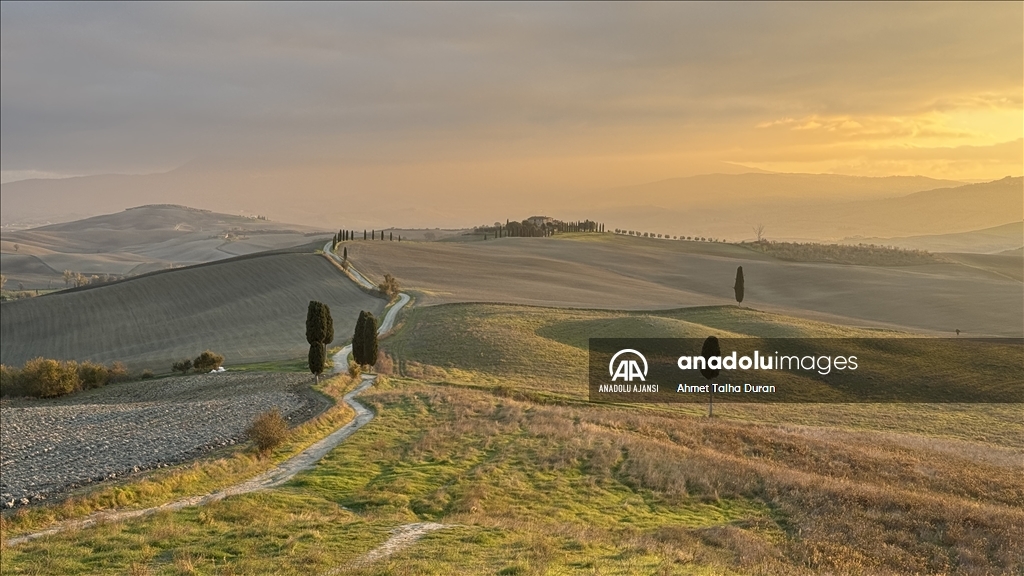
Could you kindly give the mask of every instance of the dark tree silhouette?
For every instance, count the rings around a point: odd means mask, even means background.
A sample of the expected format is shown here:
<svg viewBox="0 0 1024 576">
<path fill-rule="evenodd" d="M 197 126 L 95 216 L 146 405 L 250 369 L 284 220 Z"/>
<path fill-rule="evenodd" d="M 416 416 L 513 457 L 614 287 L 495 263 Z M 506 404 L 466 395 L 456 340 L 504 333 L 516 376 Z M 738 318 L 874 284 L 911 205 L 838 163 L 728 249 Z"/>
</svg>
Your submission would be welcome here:
<svg viewBox="0 0 1024 576">
<path fill-rule="evenodd" d="M 701 354 L 706 360 L 713 356 L 721 356 L 721 351 L 718 339 L 714 336 L 709 336 L 703 343 Z M 700 369 L 700 373 L 709 381 L 718 376 L 720 369 L 713 369 L 707 366 Z M 709 388 L 709 408 L 708 417 L 713 417 L 713 383 Z"/>
<path fill-rule="evenodd" d="M 328 306 L 318 301 L 310 301 L 307 309 L 306 330 L 306 338 L 310 348 L 308 357 L 310 370 L 318 382 L 319 376 L 323 371 L 326 363 L 326 345 L 333 342 L 334 336 L 333 320 Z"/>
<path fill-rule="evenodd" d="M 355 327 L 352 339 L 352 353 L 354 361 L 359 365 L 363 365 L 361 361 L 364 357 L 363 348 L 363 331 L 366 320 L 367 311 L 360 311 Z"/>
<path fill-rule="evenodd" d="M 362 358 L 356 358 L 356 362 L 361 365 L 370 366 L 375 365 L 378 355 L 377 326 L 377 321 L 373 314 L 369 312 L 365 312 L 365 318 L 360 337 L 362 341 Z"/>
<path fill-rule="evenodd" d="M 744 278 L 742 266 L 739 266 L 737 269 L 734 287 L 736 301 L 739 303 L 742 303 L 744 296 Z"/>
<path fill-rule="evenodd" d="M 314 375 L 318 383 L 319 376 L 324 370 L 326 362 L 326 347 L 321 343 L 315 343 L 310 344 L 308 355 L 308 364 L 310 370 Z"/>
</svg>

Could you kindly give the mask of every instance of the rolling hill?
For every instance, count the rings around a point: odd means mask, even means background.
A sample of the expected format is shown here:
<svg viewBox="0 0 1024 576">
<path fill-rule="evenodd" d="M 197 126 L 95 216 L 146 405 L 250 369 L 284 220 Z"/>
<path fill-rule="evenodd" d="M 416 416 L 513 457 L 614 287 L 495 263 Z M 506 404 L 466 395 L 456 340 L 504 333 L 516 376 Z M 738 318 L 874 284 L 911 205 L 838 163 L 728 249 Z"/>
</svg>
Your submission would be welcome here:
<svg viewBox="0 0 1024 576">
<path fill-rule="evenodd" d="M 124 361 L 132 368 L 148 368 L 167 372 L 173 360 L 193 357 L 206 348 L 224 354 L 227 365 L 257 361 L 291 359 L 307 354 L 304 323 L 309 300 L 319 300 L 331 307 L 337 343 L 349 338 L 360 309 L 378 314 L 384 309 L 384 301 L 364 293 L 323 256 L 309 253 L 267 253 L 169 271 L 163 271 L 107 285 L 67 291 L 2 304 L 0 362 L 15 366 L 37 356 L 106 362 Z"/>
<path fill-rule="evenodd" d="M 1024 284 L 1010 277 L 961 263 L 949 262 L 911 266 L 865 266 L 781 261 L 733 244 L 670 241 L 608 235 L 517 238 L 460 243 L 348 242 L 349 256 L 357 268 L 378 282 L 386 272 L 396 276 L 404 287 L 418 292 L 420 305 L 460 302 L 495 302 L 554 307 L 647 310 L 734 303 L 732 287 L 737 266 L 743 266 L 746 279 L 745 306 L 848 325 L 866 325 L 949 335 L 955 328 L 972 335 L 1021 336 L 1024 313 Z"/>
<path fill-rule="evenodd" d="M 891 237 L 958 233 L 998 226 L 1024 218 L 1024 179 L 1017 177 L 976 184 L 966 184 L 918 178 L 907 179 L 834 177 L 830 179 L 825 175 L 753 174 L 679 179 L 638 187 L 624 188 L 578 200 L 580 206 L 587 206 L 585 216 L 606 222 L 609 228 L 621 228 L 668 234 L 725 237 L 731 240 L 753 239 L 752 227 L 760 222 L 766 226 L 767 237 L 774 240 L 805 239 L 834 241 L 853 236 Z"/>
<path fill-rule="evenodd" d="M 63 269 L 88 275 L 110 274 L 122 276 L 225 259 L 235 256 L 294 246 L 328 234 L 314 228 L 219 213 L 174 205 L 146 205 L 111 214 L 19 231 L 5 231 L 0 239 L 0 266 L 11 285 L 22 283 L 27 288 L 64 288 Z"/>
<path fill-rule="evenodd" d="M 958 233 L 887 238 L 871 237 L 844 238 L 843 243 L 856 244 L 860 243 L 893 246 L 910 249 L 926 250 L 933 252 L 947 252 L 993 254 L 1021 248 L 1024 244 L 1024 222 L 1019 221 L 998 226 Z"/>
</svg>

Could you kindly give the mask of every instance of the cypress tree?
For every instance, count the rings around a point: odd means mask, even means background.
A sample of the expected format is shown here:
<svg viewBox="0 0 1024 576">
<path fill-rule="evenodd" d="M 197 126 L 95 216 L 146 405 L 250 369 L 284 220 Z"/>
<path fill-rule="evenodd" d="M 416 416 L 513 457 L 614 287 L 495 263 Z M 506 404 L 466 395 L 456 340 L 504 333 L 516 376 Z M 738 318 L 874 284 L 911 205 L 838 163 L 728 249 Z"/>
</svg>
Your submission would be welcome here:
<svg viewBox="0 0 1024 576">
<path fill-rule="evenodd" d="M 721 351 L 718 339 L 714 336 L 709 336 L 703 343 L 701 354 L 705 359 L 715 356 L 721 356 Z M 709 381 L 716 377 L 719 373 L 719 369 L 713 369 L 707 366 L 700 369 L 700 373 Z M 709 387 L 709 408 L 708 417 L 713 417 L 713 385 Z"/>
<path fill-rule="evenodd" d="M 348 259 L 347 246 L 343 248 L 343 261 L 346 261 L 346 263 Z"/>
<path fill-rule="evenodd" d="M 333 321 L 331 317 L 329 307 L 320 302 L 310 301 L 307 309 L 306 330 L 306 339 L 310 346 L 308 357 L 309 367 L 318 381 L 319 376 L 323 371 L 326 360 L 326 344 L 332 343 L 334 336 Z"/>
<path fill-rule="evenodd" d="M 364 322 L 362 335 L 363 345 L 363 360 L 361 363 L 368 366 L 372 366 L 376 363 L 378 352 L 377 329 L 378 327 L 376 319 L 372 313 L 366 311 L 366 317 Z"/>
<path fill-rule="evenodd" d="M 354 361 L 359 365 L 362 365 L 364 356 L 363 351 L 364 347 L 363 338 L 363 331 L 366 320 L 366 311 L 361 311 L 357 320 L 352 339 L 352 353 Z"/>
<path fill-rule="evenodd" d="M 389 232 L 389 241 L 394 241 L 393 232 Z"/>
<path fill-rule="evenodd" d="M 744 295 L 744 279 L 742 266 L 739 266 L 737 269 L 734 287 L 736 301 L 740 304 L 742 303 Z"/>
<path fill-rule="evenodd" d="M 367 232 L 364 228 L 364 241 L 367 240 Z"/>
<path fill-rule="evenodd" d="M 318 383 L 319 376 L 324 370 L 326 362 L 326 347 L 321 343 L 314 343 L 309 346 L 308 361 L 310 371 L 314 374 L 316 380 Z"/>
</svg>

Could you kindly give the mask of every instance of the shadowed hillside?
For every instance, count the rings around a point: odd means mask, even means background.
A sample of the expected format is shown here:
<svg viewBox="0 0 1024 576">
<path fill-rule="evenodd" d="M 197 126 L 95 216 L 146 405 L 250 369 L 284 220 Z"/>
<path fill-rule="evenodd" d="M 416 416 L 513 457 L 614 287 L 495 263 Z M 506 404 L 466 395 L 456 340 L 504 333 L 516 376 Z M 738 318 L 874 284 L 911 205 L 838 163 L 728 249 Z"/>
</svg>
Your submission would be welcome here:
<svg viewBox="0 0 1024 576">
<path fill-rule="evenodd" d="M 109 285 L 58 293 L 33 299 L 3 303 L 0 318 L 3 336 L 0 358 L 3 364 L 16 365 L 37 356 L 106 362 L 122 360 L 132 367 L 147 367 L 169 372 L 171 361 L 194 356 L 206 348 L 225 355 L 228 367 L 233 363 L 287 359 L 305 355 L 307 348 L 304 323 L 309 300 L 319 300 L 331 307 L 337 343 L 349 337 L 360 309 L 379 313 L 383 310 L 384 300 L 367 295 L 323 257 L 313 254 L 268 254 L 154 274 Z"/>
</svg>

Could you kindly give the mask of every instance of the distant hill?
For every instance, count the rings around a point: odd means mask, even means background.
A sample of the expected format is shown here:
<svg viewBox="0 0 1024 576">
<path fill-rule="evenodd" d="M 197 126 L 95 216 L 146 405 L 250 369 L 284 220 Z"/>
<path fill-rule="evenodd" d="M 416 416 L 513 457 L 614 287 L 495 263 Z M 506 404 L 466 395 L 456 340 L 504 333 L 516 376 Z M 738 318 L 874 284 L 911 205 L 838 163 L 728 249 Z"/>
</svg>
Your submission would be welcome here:
<svg viewBox="0 0 1024 576">
<path fill-rule="evenodd" d="M 814 203 L 861 200 L 896 197 L 922 191 L 963 186 L 963 182 L 917 176 L 865 177 L 825 174 L 776 173 L 744 173 L 740 174 L 708 174 L 669 179 L 638 185 L 615 188 L 587 195 L 586 200 L 596 206 L 621 205 L 626 201 L 631 205 L 654 205 L 669 208 L 700 207 L 746 203 L 763 203 L 781 200 L 798 200 Z"/>
<path fill-rule="evenodd" d="M 338 345 L 351 334 L 360 309 L 379 314 L 384 308 L 384 300 L 366 294 L 323 257 L 308 252 L 246 256 L 216 263 L 156 273 L 108 285 L 68 291 L 2 304 L 0 319 L 3 337 L 0 343 L 0 363 L 18 365 L 36 356 L 107 362 L 121 360 L 133 367 L 169 371 L 171 361 L 194 357 L 207 348 L 225 355 L 228 365 L 244 362 L 280 360 L 304 356 L 308 349 L 305 338 L 305 318 L 309 300 L 319 300 L 330 306 Z"/>
<path fill-rule="evenodd" d="M 586 215 L 604 222 L 610 227 L 676 235 L 694 235 L 722 237 L 732 240 L 754 239 L 752 228 L 759 223 L 764 224 L 767 238 L 778 240 L 837 241 L 854 236 L 882 238 L 959 233 L 999 226 L 1024 217 L 1024 179 L 1009 177 L 988 183 L 970 184 L 921 178 L 858 178 L 841 176 L 778 174 L 751 174 L 747 175 L 719 175 L 668 181 L 596 194 Z"/>
<path fill-rule="evenodd" d="M 273 222 L 174 205 L 161 204 L 144 206 L 76 221 L 17 231 L 5 231 L 0 238 L 0 266 L 11 285 L 22 283 L 27 288 L 64 287 L 63 269 L 90 275 L 109 274 L 117 275 L 138 274 L 154 270 L 219 260 L 239 255 L 309 243 L 312 238 L 330 234 L 311 227 Z"/>
<path fill-rule="evenodd" d="M 927 235 L 891 238 L 869 237 L 844 238 L 843 243 L 855 244 L 860 243 L 897 246 L 903 248 L 925 250 L 932 252 L 953 252 L 987 254 L 1018 251 L 1024 246 L 1024 221 L 1020 221 L 983 229 L 966 232 L 937 235 Z"/>
</svg>

